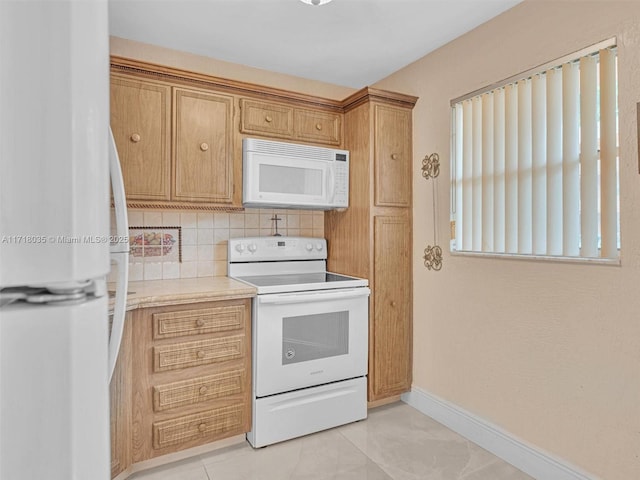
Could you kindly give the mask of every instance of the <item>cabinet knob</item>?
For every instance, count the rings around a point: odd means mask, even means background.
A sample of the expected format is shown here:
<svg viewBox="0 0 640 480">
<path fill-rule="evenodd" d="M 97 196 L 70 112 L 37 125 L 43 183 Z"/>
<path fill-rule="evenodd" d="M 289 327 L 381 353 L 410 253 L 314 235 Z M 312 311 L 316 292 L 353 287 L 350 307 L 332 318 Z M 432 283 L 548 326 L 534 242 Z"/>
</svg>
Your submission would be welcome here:
<svg viewBox="0 0 640 480">
<path fill-rule="evenodd" d="M 319 131 L 321 131 L 323 127 L 322 128 L 322 124 L 318 124 L 320 123 L 316 124 L 315 128 Z"/>
<path fill-rule="evenodd" d="M 207 427 L 206 423 L 202 423 L 198 425 L 198 430 L 201 432 L 205 432 L 207 428 Z"/>
<path fill-rule="evenodd" d="M 265 120 L 267 123 L 271 123 L 273 119 L 272 118 L 271 116 L 267 115 L 266 117 L 265 115 Z"/>
<path fill-rule="evenodd" d="M 205 322 L 202 318 L 198 318 L 196 321 L 196 325 L 199 327 L 203 327 L 205 323 Z"/>
<path fill-rule="evenodd" d="M 202 395 L 204 395 L 207 391 L 208 390 L 206 386 L 201 386 L 199 390 L 199 393 Z"/>
<path fill-rule="evenodd" d="M 396 301 L 391 301 L 390 305 L 392 306 L 390 307 L 396 307 L 397 304 Z"/>
<path fill-rule="evenodd" d="M 135 143 L 137 143 L 141 140 L 141 136 L 139 134 L 135 133 L 130 136 L 130 140 Z"/>
<path fill-rule="evenodd" d="M 201 359 L 205 357 L 205 352 L 203 350 L 199 350 L 198 352 L 197 350 L 196 356 Z"/>
<path fill-rule="evenodd" d="M 398 155 L 394 153 L 392 155 L 391 153 L 391 158 L 392 160 L 396 160 L 398 159 Z"/>
<path fill-rule="evenodd" d="M 208 150 L 209 149 L 209 145 L 208 144 L 203 142 L 203 143 L 200 144 L 200 148 L 203 152 Z"/>
</svg>

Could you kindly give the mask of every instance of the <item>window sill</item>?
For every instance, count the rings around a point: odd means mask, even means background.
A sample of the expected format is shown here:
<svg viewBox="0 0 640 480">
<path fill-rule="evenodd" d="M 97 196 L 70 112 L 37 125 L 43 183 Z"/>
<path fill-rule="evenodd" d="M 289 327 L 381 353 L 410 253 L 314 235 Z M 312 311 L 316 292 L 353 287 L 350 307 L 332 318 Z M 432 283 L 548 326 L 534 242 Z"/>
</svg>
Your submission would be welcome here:
<svg viewBox="0 0 640 480">
<path fill-rule="evenodd" d="M 614 266 L 621 266 L 621 261 L 619 257 L 614 259 L 604 258 L 571 257 L 561 256 L 535 255 L 529 255 L 510 253 L 497 253 L 466 251 L 458 251 L 450 250 L 451 256 L 472 257 L 499 259 L 537 261 L 559 263 L 584 264 Z"/>
</svg>

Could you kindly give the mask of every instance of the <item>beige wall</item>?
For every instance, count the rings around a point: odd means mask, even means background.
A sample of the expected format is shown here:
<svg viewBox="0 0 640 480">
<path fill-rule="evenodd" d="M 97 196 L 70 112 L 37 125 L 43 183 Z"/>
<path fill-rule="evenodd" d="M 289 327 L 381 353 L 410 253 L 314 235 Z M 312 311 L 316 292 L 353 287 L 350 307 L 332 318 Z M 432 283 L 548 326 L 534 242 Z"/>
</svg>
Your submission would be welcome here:
<svg viewBox="0 0 640 480">
<path fill-rule="evenodd" d="M 318 81 L 311 80 L 250 67 L 152 45 L 116 37 L 110 37 L 110 54 L 140 60 L 234 80 L 289 90 L 336 100 L 341 100 L 353 93 L 354 89 Z"/>
<path fill-rule="evenodd" d="M 414 320 L 414 385 L 462 407 L 498 425 L 526 441 L 606 480 L 640 479 L 640 177 L 638 170 L 636 103 L 640 101 L 640 1 L 612 2 L 527 0 L 520 5 L 380 82 L 376 86 L 421 97 L 414 111 Z M 448 252 L 449 192 L 449 100 L 612 36 L 618 38 L 622 263 L 620 267 L 445 256 L 443 270 L 437 273 L 422 267 L 423 249 L 433 240 L 431 187 L 419 174 L 420 161 L 427 153 L 438 152 L 443 162 L 439 183 L 438 210 L 439 242 Z"/>
</svg>

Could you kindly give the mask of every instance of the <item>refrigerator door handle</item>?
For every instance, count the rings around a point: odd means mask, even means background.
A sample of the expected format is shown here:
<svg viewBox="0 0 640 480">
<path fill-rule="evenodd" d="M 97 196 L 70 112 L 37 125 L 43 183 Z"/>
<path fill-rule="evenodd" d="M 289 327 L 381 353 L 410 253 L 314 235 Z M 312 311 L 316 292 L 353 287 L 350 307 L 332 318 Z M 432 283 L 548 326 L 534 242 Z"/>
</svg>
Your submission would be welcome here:
<svg viewBox="0 0 640 480">
<path fill-rule="evenodd" d="M 114 371 L 123 334 L 126 311 L 126 302 L 128 286 L 128 281 L 129 253 L 117 253 L 111 255 L 112 261 L 116 263 L 118 268 L 118 273 L 116 286 L 115 299 L 113 310 L 113 317 L 109 345 L 109 376 L 108 378 L 110 383 Z"/>
<path fill-rule="evenodd" d="M 130 248 L 129 243 L 128 222 L 126 201 L 123 178 L 117 149 L 111 128 L 109 128 L 109 160 L 111 183 L 113 196 L 116 224 L 116 241 L 111 244 L 111 253 L 128 252 Z"/>
<path fill-rule="evenodd" d="M 126 300 L 128 288 L 129 250 L 129 244 L 128 223 L 124 185 L 117 149 L 111 128 L 109 128 L 109 138 L 110 152 L 109 156 L 111 180 L 115 209 L 117 242 L 111 245 L 111 256 L 112 262 L 116 263 L 118 270 L 113 316 L 109 346 L 109 362 L 108 379 L 111 380 L 115 367 L 122 338 L 126 313 Z"/>
</svg>

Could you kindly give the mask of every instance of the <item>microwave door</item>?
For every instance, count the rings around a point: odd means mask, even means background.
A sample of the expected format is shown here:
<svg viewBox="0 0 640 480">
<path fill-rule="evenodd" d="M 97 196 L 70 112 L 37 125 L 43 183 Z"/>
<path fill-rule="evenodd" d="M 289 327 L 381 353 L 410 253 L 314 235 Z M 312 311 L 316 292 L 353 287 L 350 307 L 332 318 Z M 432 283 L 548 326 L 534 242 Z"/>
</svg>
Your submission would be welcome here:
<svg viewBox="0 0 640 480">
<path fill-rule="evenodd" d="M 247 166 L 244 203 L 248 205 L 269 205 L 286 207 L 295 205 L 300 206 L 317 207 L 329 204 L 329 182 L 333 180 L 330 171 L 331 164 L 327 162 L 285 157 L 271 158 L 267 155 L 255 155 L 249 161 Z"/>
</svg>

